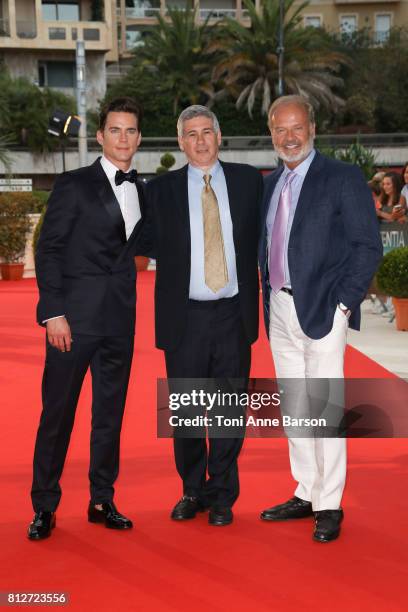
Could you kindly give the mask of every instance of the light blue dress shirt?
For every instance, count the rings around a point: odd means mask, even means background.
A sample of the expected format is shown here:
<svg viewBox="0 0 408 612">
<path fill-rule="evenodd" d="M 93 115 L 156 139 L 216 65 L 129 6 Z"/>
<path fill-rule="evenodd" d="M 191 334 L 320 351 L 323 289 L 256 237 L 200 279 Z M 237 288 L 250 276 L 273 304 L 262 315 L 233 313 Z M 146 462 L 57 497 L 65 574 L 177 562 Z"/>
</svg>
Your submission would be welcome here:
<svg viewBox="0 0 408 612">
<path fill-rule="evenodd" d="M 291 198 L 288 224 L 285 241 L 285 281 L 284 286 L 290 288 L 291 286 L 288 262 L 288 244 L 294 217 L 304 179 L 315 156 L 316 152 L 313 148 L 307 158 L 296 167 L 293 171 L 296 175 L 291 184 Z M 266 219 L 267 237 L 268 252 L 267 254 L 269 263 L 269 255 L 272 231 L 281 192 L 287 176 L 291 171 L 285 164 L 284 169 L 273 191 Z"/>
<path fill-rule="evenodd" d="M 218 160 L 208 173 L 211 177 L 211 186 L 216 195 L 218 202 L 228 274 L 228 282 L 226 286 L 215 293 L 205 284 L 204 261 L 204 239 L 202 205 L 201 199 L 204 186 L 204 171 L 189 164 L 188 171 L 188 194 L 191 241 L 191 265 L 189 299 L 206 301 L 232 297 L 238 293 L 238 289 L 233 231 L 233 226 L 230 211 L 227 187 L 224 173 L 221 165 Z"/>
</svg>

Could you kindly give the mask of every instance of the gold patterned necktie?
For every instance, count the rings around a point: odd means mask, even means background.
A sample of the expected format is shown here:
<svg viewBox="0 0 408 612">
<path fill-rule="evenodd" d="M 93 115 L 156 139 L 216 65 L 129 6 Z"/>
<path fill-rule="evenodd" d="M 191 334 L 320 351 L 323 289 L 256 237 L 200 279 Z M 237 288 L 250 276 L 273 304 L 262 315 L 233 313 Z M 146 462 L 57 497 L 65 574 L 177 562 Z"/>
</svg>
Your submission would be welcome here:
<svg viewBox="0 0 408 612">
<path fill-rule="evenodd" d="M 225 287 L 228 282 L 228 275 L 220 217 L 219 208 L 217 198 L 210 184 L 211 179 L 211 175 L 205 174 L 203 178 L 205 184 L 202 193 L 202 202 L 204 233 L 204 261 L 205 283 L 214 293 Z"/>
</svg>

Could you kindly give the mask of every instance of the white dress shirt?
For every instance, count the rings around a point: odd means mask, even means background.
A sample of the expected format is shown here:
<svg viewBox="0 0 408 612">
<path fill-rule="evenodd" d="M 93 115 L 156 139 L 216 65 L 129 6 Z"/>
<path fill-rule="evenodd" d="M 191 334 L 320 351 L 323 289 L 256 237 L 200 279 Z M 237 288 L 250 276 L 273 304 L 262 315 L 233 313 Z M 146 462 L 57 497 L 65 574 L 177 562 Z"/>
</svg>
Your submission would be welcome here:
<svg viewBox="0 0 408 612">
<path fill-rule="evenodd" d="M 191 266 L 189 295 L 190 299 L 205 301 L 215 300 L 232 297 L 238 293 L 238 288 L 235 251 L 233 236 L 233 229 L 227 187 L 224 173 L 221 165 L 218 160 L 208 172 L 211 176 L 211 186 L 217 198 L 219 209 L 226 261 L 228 273 L 228 284 L 215 293 L 205 284 L 204 255 L 204 236 L 202 202 L 202 194 L 204 186 L 204 171 L 189 164 L 188 171 L 188 197 L 191 240 Z"/>
<path fill-rule="evenodd" d="M 118 168 L 104 156 L 102 156 L 100 163 L 111 185 L 113 191 L 119 204 L 125 224 L 126 236 L 128 240 L 136 224 L 141 218 L 140 206 L 137 189 L 135 184 L 125 180 L 121 185 L 117 186 L 115 183 L 115 176 Z M 130 166 L 126 172 L 130 171 L 131 167 Z"/>
<path fill-rule="evenodd" d="M 291 198 L 288 224 L 285 241 L 285 257 L 284 261 L 285 269 L 285 287 L 291 287 L 290 276 L 288 262 L 288 244 L 291 230 L 301 190 L 304 180 L 316 153 L 314 148 L 309 154 L 293 171 L 295 175 L 291 185 Z M 287 176 L 291 171 L 285 164 L 282 172 L 273 192 L 266 219 L 268 252 L 267 254 L 269 262 L 269 252 L 273 227 L 278 206 L 280 195 Z"/>
</svg>

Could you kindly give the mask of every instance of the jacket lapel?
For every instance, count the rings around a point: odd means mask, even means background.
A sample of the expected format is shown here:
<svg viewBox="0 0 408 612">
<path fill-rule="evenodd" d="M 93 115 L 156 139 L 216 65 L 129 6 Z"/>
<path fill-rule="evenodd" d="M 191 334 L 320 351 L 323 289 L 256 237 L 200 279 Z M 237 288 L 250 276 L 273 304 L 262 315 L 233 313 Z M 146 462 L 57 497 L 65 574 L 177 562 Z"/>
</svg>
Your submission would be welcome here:
<svg viewBox="0 0 408 612">
<path fill-rule="evenodd" d="M 131 234 L 121 255 L 121 258 L 129 250 L 135 241 L 141 230 L 145 219 L 146 209 L 146 203 L 144 189 L 143 184 L 138 180 L 135 184 L 138 193 L 138 197 L 141 216 L 133 229 Z"/>
<path fill-rule="evenodd" d="M 300 224 L 305 214 L 310 211 L 315 198 L 316 184 L 317 179 L 324 166 L 324 157 L 316 150 L 316 154 L 304 179 L 295 213 L 291 231 L 291 235 L 295 234 L 296 229 Z"/>
<path fill-rule="evenodd" d="M 191 241 L 190 220 L 188 194 L 188 164 L 178 170 L 172 171 L 170 175 L 172 179 L 172 190 L 171 199 L 175 214 L 178 217 L 179 227 L 177 234 L 184 242 L 188 253 L 190 253 Z"/>
<path fill-rule="evenodd" d="M 98 158 L 91 167 L 93 171 L 93 179 L 95 191 L 108 214 L 111 218 L 118 231 L 123 242 L 126 243 L 126 234 L 124 221 L 119 204 L 112 189 L 111 185 L 100 163 L 100 158 Z"/>
<path fill-rule="evenodd" d="M 267 188 L 264 193 L 263 202 L 262 214 L 261 225 L 262 229 L 266 227 L 266 220 L 273 192 L 282 173 L 284 169 L 283 165 L 276 169 L 267 181 Z"/>
<path fill-rule="evenodd" d="M 241 200 L 240 181 L 233 176 L 232 168 L 228 163 L 219 161 L 223 169 L 227 187 L 229 205 L 233 228 L 234 244 L 238 245 L 238 239 L 237 241 L 239 227 L 241 219 L 240 216 L 240 202 Z"/>
</svg>

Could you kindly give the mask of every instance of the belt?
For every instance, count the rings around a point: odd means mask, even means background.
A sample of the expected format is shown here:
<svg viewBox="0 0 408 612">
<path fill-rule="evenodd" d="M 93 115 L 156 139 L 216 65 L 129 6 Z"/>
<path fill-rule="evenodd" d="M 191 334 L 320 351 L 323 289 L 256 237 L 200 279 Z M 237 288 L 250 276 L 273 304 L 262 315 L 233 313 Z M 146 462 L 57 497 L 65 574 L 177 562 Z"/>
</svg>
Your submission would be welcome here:
<svg viewBox="0 0 408 612">
<path fill-rule="evenodd" d="M 286 287 L 282 287 L 281 290 L 282 291 L 290 295 L 291 296 L 293 296 L 293 292 L 292 289 Z"/>
<path fill-rule="evenodd" d="M 188 301 L 189 307 L 196 308 L 214 309 L 215 308 L 224 306 L 222 305 L 235 304 L 239 304 L 239 294 L 237 294 L 232 297 L 228 298 L 222 298 L 214 300 L 199 300 L 189 299 Z"/>
</svg>

